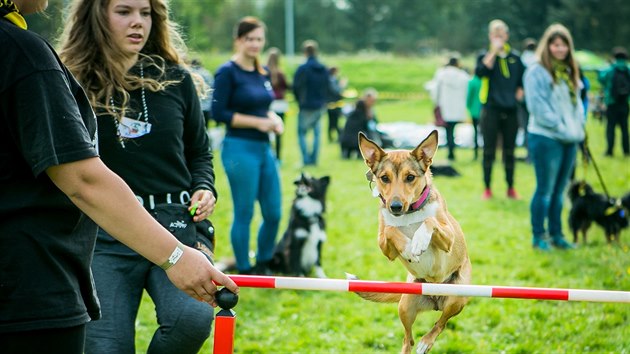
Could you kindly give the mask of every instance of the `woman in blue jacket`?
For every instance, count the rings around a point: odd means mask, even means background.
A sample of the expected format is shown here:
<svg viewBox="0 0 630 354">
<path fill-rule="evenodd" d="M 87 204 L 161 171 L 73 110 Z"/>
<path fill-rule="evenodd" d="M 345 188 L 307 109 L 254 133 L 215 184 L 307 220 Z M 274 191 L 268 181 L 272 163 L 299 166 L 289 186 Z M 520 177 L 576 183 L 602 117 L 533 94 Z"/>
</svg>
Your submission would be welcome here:
<svg viewBox="0 0 630 354">
<path fill-rule="evenodd" d="M 552 245 L 561 249 L 567 249 L 575 247 L 565 240 L 562 231 L 561 215 L 563 206 L 563 194 L 568 183 L 575 160 L 578 143 L 584 139 L 584 124 L 585 120 L 580 95 L 581 84 L 577 63 L 574 58 L 574 49 L 571 35 L 565 27 L 559 24 L 555 24 L 548 27 L 539 43 L 537 52 L 538 62 L 529 67 L 525 74 L 524 84 L 527 106 L 530 113 L 528 128 L 529 154 L 534 166 L 536 178 L 536 188 L 530 206 L 534 248 L 547 251 L 549 247 L 546 238 L 550 236 Z"/>
</svg>

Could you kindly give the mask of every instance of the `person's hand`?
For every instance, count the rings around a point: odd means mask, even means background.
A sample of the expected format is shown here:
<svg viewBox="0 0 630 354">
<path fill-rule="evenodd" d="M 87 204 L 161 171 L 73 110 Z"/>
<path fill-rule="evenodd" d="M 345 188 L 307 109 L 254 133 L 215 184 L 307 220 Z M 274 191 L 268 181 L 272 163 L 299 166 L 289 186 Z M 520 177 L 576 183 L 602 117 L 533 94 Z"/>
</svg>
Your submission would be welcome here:
<svg viewBox="0 0 630 354">
<path fill-rule="evenodd" d="M 167 276 L 175 286 L 197 300 L 206 302 L 215 308 L 217 305 L 215 295 L 217 291 L 216 283 L 224 286 L 237 295 L 239 291 L 238 286 L 227 276 L 213 266 L 201 252 L 192 248 L 184 246 L 184 252 L 178 262 L 166 271 Z"/>
<path fill-rule="evenodd" d="M 268 115 L 268 117 L 263 119 L 258 119 L 258 130 L 259 130 L 266 133 L 273 132 L 276 126 L 276 121 L 274 120 Z"/>
<path fill-rule="evenodd" d="M 500 53 L 504 48 L 505 42 L 503 38 L 498 37 L 494 37 L 492 38 L 491 39 L 491 47 L 496 54 Z"/>
<path fill-rule="evenodd" d="M 284 130 L 284 125 L 283 121 L 276 113 L 272 112 L 269 116 L 269 117 L 274 123 L 273 132 L 278 135 L 282 134 Z"/>
<path fill-rule="evenodd" d="M 192 212 L 193 209 L 195 209 L 193 216 L 193 221 L 198 222 L 203 220 L 209 217 L 213 213 L 216 203 L 216 198 L 211 190 L 198 190 L 194 192 L 194 193 L 190 201 L 190 205 L 187 209 Z"/>
<path fill-rule="evenodd" d="M 524 99 L 524 92 L 523 88 L 519 87 L 518 87 L 515 93 L 515 97 L 518 102 L 522 102 Z"/>
</svg>

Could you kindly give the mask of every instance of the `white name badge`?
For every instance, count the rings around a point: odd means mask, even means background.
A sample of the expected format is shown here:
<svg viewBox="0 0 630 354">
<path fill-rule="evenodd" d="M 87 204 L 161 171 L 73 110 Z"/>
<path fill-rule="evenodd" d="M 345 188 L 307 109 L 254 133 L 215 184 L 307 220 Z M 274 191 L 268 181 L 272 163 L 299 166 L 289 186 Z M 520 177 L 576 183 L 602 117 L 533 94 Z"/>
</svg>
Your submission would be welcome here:
<svg viewBox="0 0 630 354">
<path fill-rule="evenodd" d="M 119 123 L 118 128 L 120 136 L 124 138 L 136 138 L 150 133 L 152 125 L 150 123 L 132 119 L 127 117 L 123 117 L 121 122 Z"/>
</svg>

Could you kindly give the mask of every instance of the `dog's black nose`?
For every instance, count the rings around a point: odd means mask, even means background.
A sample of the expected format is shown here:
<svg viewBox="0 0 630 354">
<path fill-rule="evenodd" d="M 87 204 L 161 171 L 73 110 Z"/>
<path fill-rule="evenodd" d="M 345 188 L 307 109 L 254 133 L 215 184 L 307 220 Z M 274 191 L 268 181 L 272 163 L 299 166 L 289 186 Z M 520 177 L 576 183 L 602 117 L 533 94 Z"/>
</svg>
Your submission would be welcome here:
<svg viewBox="0 0 630 354">
<path fill-rule="evenodd" d="M 401 202 L 399 201 L 393 201 L 390 206 L 390 210 L 394 213 L 398 213 L 402 212 L 403 206 Z"/>
</svg>

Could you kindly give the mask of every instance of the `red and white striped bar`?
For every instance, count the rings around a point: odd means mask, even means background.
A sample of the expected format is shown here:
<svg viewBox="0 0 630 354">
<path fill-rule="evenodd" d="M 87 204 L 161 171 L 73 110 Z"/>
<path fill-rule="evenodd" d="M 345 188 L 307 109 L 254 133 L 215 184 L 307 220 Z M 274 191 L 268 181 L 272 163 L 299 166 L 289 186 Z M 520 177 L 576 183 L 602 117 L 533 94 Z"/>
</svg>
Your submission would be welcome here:
<svg viewBox="0 0 630 354">
<path fill-rule="evenodd" d="M 570 289 L 541 288 L 448 284 L 420 283 L 392 282 L 355 280 L 284 277 L 233 275 L 228 275 L 239 287 L 304 290 L 313 290 L 359 292 L 397 293 L 439 296 L 455 296 L 478 297 L 505 298 L 548 300 L 600 302 L 630 303 L 630 291 L 617 291 Z"/>
</svg>

